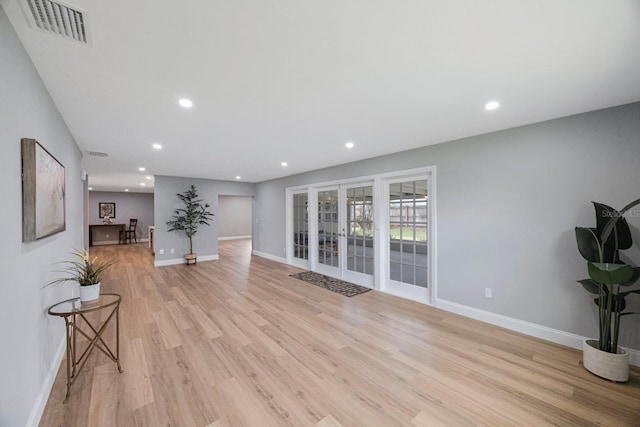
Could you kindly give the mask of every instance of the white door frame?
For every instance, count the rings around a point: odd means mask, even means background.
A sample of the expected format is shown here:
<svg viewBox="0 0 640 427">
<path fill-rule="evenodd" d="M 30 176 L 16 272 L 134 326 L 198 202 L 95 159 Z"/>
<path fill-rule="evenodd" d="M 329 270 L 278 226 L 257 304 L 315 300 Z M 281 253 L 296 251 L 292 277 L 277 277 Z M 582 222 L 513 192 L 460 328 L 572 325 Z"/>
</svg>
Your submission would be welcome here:
<svg viewBox="0 0 640 427">
<path fill-rule="evenodd" d="M 288 264 L 316 271 L 317 264 L 317 250 L 311 250 L 318 247 L 317 204 L 317 191 L 333 186 L 344 185 L 353 186 L 373 184 L 374 222 L 374 263 L 373 288 L 388 293 L 427 304 L 433 304 L 437 297 L 437 196 L 436 165 L 419 168 L 335 181 L 309 184 L 286 188 L 286 259 Z M 428 210 L 428 287 L 422 290 L 405 292 L 388 287 L 389 276 L 388 259 L 389 255 L 388 240 L 389 231 L 388 226 L 389 213 L 388 209 L 388 185 L 390 181 L 394 180 L 402 181 L 412 179 L 424 179 L 425 175 L 427 180 L 429 197 Z M 293 257 L 293 219 L 292 215 L 293 193 L 308 192 L 309 216 L 309 261 L 302 263 Z M 345 264 L 341 259 L 341 265 Z"/>
<path fill-rule="evenodd" d="M 427 304 L 431 304 L 435 300 L 436 274 L 435 268 L 436 264 L 436 238 L 435 233 L 436 225 L 435 167 L 431 170 L 421 170 L 420 172 L 392 174 L 381 178 L 381 191 L 383 201 L 380 214 L 380 263 L 380 280 L 378 284 L 381 291 Z M 389 238 L 390 231 L 389 226 L 389 184 L 423 179 L 427 180 L 427 191 L 428 197 L 427 210 L 427 257 L 427 287 L 425 288 L 396 281 L 390 279 L 389 262 L 390 257 Z"/>
</svg>

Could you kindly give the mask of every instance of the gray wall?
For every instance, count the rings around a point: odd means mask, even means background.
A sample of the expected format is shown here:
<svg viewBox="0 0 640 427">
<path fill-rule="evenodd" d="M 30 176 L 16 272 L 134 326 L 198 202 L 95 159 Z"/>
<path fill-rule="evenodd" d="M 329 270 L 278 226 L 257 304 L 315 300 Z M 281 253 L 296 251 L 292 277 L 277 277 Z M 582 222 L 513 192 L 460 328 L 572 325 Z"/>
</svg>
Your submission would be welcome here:
<svg viewBox="0 0 640 427">
<path fill-rule="evenodd" d="M 116 204 L 116 217 L 113 219 L 114 223 L 120 223 L 129 224 L 129 218 L 137 218 L 138 222 L 136 234 L 138 240 L 148 238 L 148 226 L 154 225 L 154 193 L 114 192 L 107 192 L 91 191 L 89 194 L 89 224 L 102 224 L 102 219 L 99 218 L 99 214 L 98 207 L 100 202 L 112 202 Z M 106 242 L 117 243 L 118 237 L 111 228 L 111 231 L 94 229 L 93 244 L 98 244 Z M 106 237 L 106 233 L 110 233 L 109 237 Z"/>
<path fill-rule="evenodd" d="M 64 320 L 46 315 L 49 306 L 70 296 L 70 287 L 66 285 L 44 287 L 54 276 L 55 263 L 67 257 L 72 248 L 83 247 L 83 183 L 81 179 L 81 154 L 36 71 L 18 39 L 2 8 L 0 7 L 0 179 L 3 191 L 3 201 L 0 205 L 0 217 L 2 221 L 2 238 L 0 242 L 0 269 L 2 273 L 0 288 L 0 300 L 3 304 L 0 313 L 0 339 L 2 343 L 0 354 L 0 426 L 24 426 L 39 397 L 48 397 L 40 395 L 50 373 L 56 374 L 58 366 L 51 366 L 64 339 Z M 66 180 L 66 231 L 53 235 L 32 243 L 22 243 L 21 227 L 22 221 L 20 149 L 20 139 L 24 137 L 35 138 L 64 165 Z"/>
<path fill-rule="evenodd" d="M 252 230 L 252 197 L 220 195 L 218 199 L 218 221 L 219 229 L 218 238 L 230 237 L 251 236 Z"/>
<path fill-rule="evenodd" d="M 575 281 L 587 276 L 586 264 L 577 252 L 573 229 L 575 225 L 593 226 L 595 222 L 591 199 L 619 208 L 640 196 L 640 102 L 446 143 L 257 184 L 255 215 L 259 222 L 254 229 L 254 250 L 281 257 L 285 243 L 285 187 L 435 165 L 437 169 L 437 298 L 583 336 L 596 336 L 596 312 L 589 296 Z M 622 335 L 622 346 L 640 349 L 638 317 L 627 316 Z M 636 244 L 640 246 L 640 218 L 630 218 Z M 484 298 L 484 287 L 493 288 L 493 299 Z M 632 255 L 634 264 L 640 264 L 637 248 Z"/>
<path fill-rule="evenodd" d="M 227 181 L 171 177 L 167 176 L 155 176 L 155 184 L 154 188 L 155 198 L 154 215 L 156 219 L 155 240 L 155 257 L 156 261 L 180 260 L 189 251 L 188 240 L 183 232 L 168 232 L 166 222 L 170 220 L 175 209 L 184 206 L 176 194 L 188 190 L 191 184 L 195 185 L 201 199 L 211 205 L 209 210 L 215 215 L 211 222 L 210 226 L 201 226 L 193 239 L 194 251 L 199 257 L 209 257 L 218 255 L 219 220 L 218 203 L 219 195 L 234 196 L 254 196 L 255 184 Z M 165 253 L 160 255 L 160 249 L 164 249 Z M 173 247 L 174 253 L 169 252 Z"/>
</svg>

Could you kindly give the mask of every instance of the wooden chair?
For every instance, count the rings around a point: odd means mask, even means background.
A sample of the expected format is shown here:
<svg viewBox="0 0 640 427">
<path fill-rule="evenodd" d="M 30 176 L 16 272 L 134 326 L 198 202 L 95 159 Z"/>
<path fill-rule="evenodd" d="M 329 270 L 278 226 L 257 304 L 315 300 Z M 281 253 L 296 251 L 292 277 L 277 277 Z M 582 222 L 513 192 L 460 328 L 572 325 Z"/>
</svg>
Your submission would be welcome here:
<svg viewBox="0 0 640 427">
<path fill-rule="evenodd" d="M 131 243 L 132 239 L 136 244 L 137 242 L 136 232 L 138 219 L 130 219 L 130 222 L 128 228 L 120 231 L 120 241 L 124 243 Z"/>
</svg>

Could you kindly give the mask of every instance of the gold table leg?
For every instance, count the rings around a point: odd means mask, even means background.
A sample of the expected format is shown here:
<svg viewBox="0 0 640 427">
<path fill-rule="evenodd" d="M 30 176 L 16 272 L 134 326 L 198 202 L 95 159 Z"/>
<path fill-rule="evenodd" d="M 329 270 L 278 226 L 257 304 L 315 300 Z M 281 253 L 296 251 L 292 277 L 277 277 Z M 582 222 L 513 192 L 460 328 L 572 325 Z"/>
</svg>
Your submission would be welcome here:
<svg viewBox="0 0 640 427">
<path fill-rule="evenodd" d="M 96 347 L 112 361 L 116 363 L 119 373 L 123 372 L 120 362 L 119 354 L 120 342 L 119 337 L 120 333 L 119 322 L 119 302 L 111 312 L 107 318 L 97 330 L 83 313 L 78 313 L 91 331 L 92 336 L 78 326 L 77 321 L 76 314 L 65 317 L 66 328 L 67 354 L 67 389 L 65 398 L 63 404 L 69 400 L 71 386 L 75 381 L 78 375 L 84 367 L 91 353 Z M 116 351 L 115 355 L 103 339 L 102 335 L 111 320 L 115 316 L 116 323 Z M 77 356 L 77 332 L 88 339 L 89 343 L 80 356 Z"/>
</svg>

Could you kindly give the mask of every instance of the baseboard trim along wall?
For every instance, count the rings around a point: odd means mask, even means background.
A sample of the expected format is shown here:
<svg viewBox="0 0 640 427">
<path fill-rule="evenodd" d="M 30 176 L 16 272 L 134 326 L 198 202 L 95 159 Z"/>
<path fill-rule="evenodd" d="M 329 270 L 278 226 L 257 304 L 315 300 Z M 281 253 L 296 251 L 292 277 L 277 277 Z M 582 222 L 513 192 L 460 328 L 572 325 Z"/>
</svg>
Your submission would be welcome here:
<svg viewBox="0 0 640 427">
<path fill-rule="evenodd" d="M 252 254 L 264 258 L 278 262 L 288 265 L 285 258 L 281 257 L 279 257 L 266 253 L 255 250 L 252 250 Z"/>
<path fill-rule="evenodd" d="M 185 262 L 184 256 L 180 258 L 176 258 L 165 260 L 154 260 L 154 266 L 156 267 L 167 266 L 171 265 L 184 264 Z M 219 259 L 219 254 L 214 254 L 216 255 L 197 256 L 197 261 L 199 262 L 210 261 L 214 261 Z"/>
<path fill-rule="evenodd" d="M 494 325 L 559 344 L 577 349 L 582 350 L 585 337 L 525 321 L 478 309 L 441 299 L 436 298 L 435 307 Z M 630 364 L 636 366 L 640 366 L 640 351 L 633 349 L 626 349 L 629 353 Z"/>
<path fill-rule="evenodd" d="M 525 321 L 467 306 L 442 299 L 436 298 L 434 306 L 440 309 L 504 328 L 555 343 L 581 350 L 584 342 L 588 337 L 585 337 Z M 624 348 L 629 352 L 629 360 L 631 365 L 640 367 L 640 350 Z M 278 257 L 258 251 L 253 250 L 252 254 L 271 260 L 289 265 L 284 258 Z"/>
<path fill-rule="evenodd" d="M 113 240 L 112 240 L 104 240 L 100 241 L 97 241 L 93 242 L 92 246 L 116 245 L 121 244 L 119 241 Z M 149 241 L 149 239 L 147 238 L 137 238 L 137 243 L 145 243 Z M 135 241 L 133 242 L 136 243 Z"/>
<path fill-rule="evenodd" d="M 243 235 L 241 236 L 233 236 L 219 237 L 218 239 L 219 241 L 226 240 L 234 240 L 249 239 L 253 237 L 250 235 Z"/>
<path fill-rule="evenodd" d="M 25 425 L 27 427 L 37 427 L 39 424 L 48 400 L 56 377 L 65 354 L 66 346 L 66 337 L 63 335 L 55 355 L 50 366 L 44 381 L 38 394 L 27 421 Z"/>
</svg>

